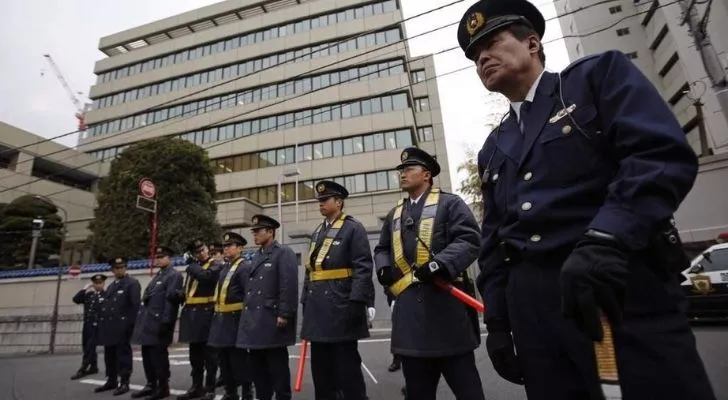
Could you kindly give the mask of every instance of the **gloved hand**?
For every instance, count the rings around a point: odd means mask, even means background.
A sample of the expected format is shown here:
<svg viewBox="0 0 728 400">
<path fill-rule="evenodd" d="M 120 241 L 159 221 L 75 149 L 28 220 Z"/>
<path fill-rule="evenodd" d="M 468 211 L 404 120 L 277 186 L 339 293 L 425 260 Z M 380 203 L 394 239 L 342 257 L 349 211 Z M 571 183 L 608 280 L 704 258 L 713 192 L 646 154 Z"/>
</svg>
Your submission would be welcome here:
<svg viewBox="0 0 728 400">
<path fill-rule="evenodd" d="M 560 278 L 560 285 L 563 315 L 567 318 L 573 319 L 577 326 L 593 341 L 601 341 L 603 337 L 603 332 L 600 319 L 600 312 L 604 312 L 611 323 L 616 325 L 621 322 L 627 278 L 629 274 L 628 265 L 628 254 L 615 242 L 589 237 L 579 243 L 565 262 L 562 267 Z"/>
<path fill-rule="evenodd" d="M 366 310 L 367 306 L 363 303 L 358 301 L 349 301 L 347 311 L 347 324 L 351 329 L 355 329 L 358 325 L 362 323 L 366 323 Z"/>
<path fill-rule="evenodd" d="M 519 362 L 514 350 L 514 345 L 508 322 L 502 319 L 492 319 L 487 322 L 488 334 L 486 341 L 486 347 L 493 366 L 497 373 L 503 378 L 514 384 L 522 385 L 524 381 L 523 375 L 519 365 Z"/>
<path fill-rule="evenodd" d="M 436 261 L 430 260 L 423 265 L 418 267 L 414 269 L 414 276 L 420 281 L 426 283 L 432 282 L 435 278 L 439 278 L 445 281 L 450 281 L 451 279 L 449 273 L 445 267 L 441 265 Z"/>
<path fill-rule="evenodd" d="M 195 257 L 194 257 L 189 253 L 191 252 L 185 252 L 183 256 L 184 261 L 186 264 L 190 264 L 196 261 Z"/>
<path fill-rule="evenodd" d="M 83 290 L 86 292 L 90 292 L 94 290 L 92 286 L 92 283 L 88 283 L 84 286 Z"/>
<path fill-rule="evenodd" d="M 376 315 L 376 309 L 373 307 L 368 307 L 367 309 L 367 313 L 368 321 L 371 322 L 373 321 Z"/>
<path fill-rule="evenodd" d="M 395 282 L 392 267 L 381 267 L 377 272 L 377 278 L 380 284 L 386 287 L 392 286 Z"/>
<path fill-rule="evenodd" d="M 169 293 L 166 297 L 169 302 L 175 304 L 179 304 L 183 302 L 185 298 L 185 294 L 184 291 L 180 290 L 176 290 L 174 291 Z"/>
<path fill-rule="evenodd" d="M 158 335 L 159 338 L 163 340 L 167 340 L 171 339 L 173 335 L 173 331 L 174 327 L 173 324 L 166 323 L 162 323 L 159 328 Z"/>
</svg>

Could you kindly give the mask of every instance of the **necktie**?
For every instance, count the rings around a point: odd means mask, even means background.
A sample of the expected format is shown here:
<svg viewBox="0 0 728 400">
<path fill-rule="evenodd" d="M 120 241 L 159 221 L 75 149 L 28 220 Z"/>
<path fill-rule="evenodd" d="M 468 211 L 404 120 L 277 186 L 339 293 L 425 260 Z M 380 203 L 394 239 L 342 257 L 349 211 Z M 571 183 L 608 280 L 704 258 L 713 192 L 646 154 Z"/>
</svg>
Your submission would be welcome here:
<svg viewBox="0 0 728 400">
<path fill-rule="evenodd" d="M 521 106 L 520 109 L 519 127 L 520 127 L 522 133 L 525 134 L 526 125 L 525 122 L 527 116 L 532 104 L 532 102 L 528 101 L 524 101 Z"/>
</svg>

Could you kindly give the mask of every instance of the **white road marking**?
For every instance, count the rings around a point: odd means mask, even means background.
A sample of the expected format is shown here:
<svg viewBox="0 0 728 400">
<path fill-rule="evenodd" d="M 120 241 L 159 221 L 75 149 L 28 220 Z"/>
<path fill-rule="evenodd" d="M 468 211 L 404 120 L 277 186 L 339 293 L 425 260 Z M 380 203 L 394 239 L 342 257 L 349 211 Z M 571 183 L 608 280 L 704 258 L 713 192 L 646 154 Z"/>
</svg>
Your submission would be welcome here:
<svg viewBox="0 0 728 400">
<path fill-rule="evenodd" d="M 378 382 L 366 365 L 362 361 L 361 365 L 375 384 L 378 384 Z"/>
<path fill-rule="evenodd" d="M 170 366 L 177 366 L 186 365 L 190 365 L 190 363 L 188 360 L 184 361 L 180 361 L 173 359 L 171 359 L 169 360 Z M 133 357 L 133 359 L 134 361 L 143 362 L 143 358 L 141 357 Z"/>
</svg>

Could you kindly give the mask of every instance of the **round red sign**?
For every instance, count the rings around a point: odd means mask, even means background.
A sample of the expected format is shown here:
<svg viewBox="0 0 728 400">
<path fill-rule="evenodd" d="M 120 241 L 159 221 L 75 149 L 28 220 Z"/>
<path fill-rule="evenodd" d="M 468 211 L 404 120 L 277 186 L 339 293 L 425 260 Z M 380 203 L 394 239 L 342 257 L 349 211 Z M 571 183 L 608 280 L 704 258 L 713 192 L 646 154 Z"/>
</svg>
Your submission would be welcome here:
<svg viewBox="0 0 728 400">
<path fill-rule="evenodd" d="M 140 183 L 139 187 L 141 195 L 147 198 L 154 198 L 156 194 L 156 187 L 152 181 L 148 179 L 143 179 Z"/>
<path fill-rule="evenodd" d="M 72 265 L 69 269 L 68 272 L 70 275 L 74 277 L 80 274 L 81 270 L 81 268 L 80 267 L 76 265 Z"/>
</svg>

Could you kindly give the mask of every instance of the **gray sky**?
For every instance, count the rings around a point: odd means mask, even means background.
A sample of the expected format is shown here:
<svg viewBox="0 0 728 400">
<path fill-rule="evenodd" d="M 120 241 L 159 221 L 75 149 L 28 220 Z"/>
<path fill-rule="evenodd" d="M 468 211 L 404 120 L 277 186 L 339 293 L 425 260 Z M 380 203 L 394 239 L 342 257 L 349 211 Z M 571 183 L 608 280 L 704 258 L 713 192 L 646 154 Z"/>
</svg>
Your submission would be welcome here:
<svg viewBox="0 0 728 400">
<path fill-rule="evenodd" d="M 93 68 L 95 62 L 105 57 L 97 48 L 100 37 L 169 16 L 218 2 L 218 0 L 129 0 L 122 1 L 66 0 L 61 1 L 41 0 L 4 0 L 0 6 L 0 57 L 2 61 L 0 85 L 0 120 L 47 138 L 76 130 L 75 108 L 42 55 L 51 54 L 74 91 L 86 93 L 95 80 Z M 437 79 L 449 157 L 453 190 L 458 190 L 461 177 L 457 177 L 456 168 L 463 160 L 466 146 L 480 148 L 489 131 L 486 124 L 496 122 L 507 109 L 507 103 L 502 96 L 488 93 L 481 85 L 473 68 Z M 406 28 L 409 37 L 445 24 L 457 21 L 474 0 L 467 0 L 461 3 L 407 22 Z M 455 25 L 446 29 L 408 41 L 412 56 L 433 53 L 457 45 Z M 435 56 L 437 75 L 473 64 L 458 50 Z M 570 62 L 562 39 L 545 45 L 548 70 L 560 70 Z M 453 0 L 401 0 L 405 18 L 448 3 Z M 548 0 L 529 0 L 538 7 L 547 19 L 555 16 L 554 3 Z M 544 42 L 563 36 L 557 20 L 547 22 Z M 65 145 L 76 146 L 76 134 L 57 140 Z"/>
</svg>

